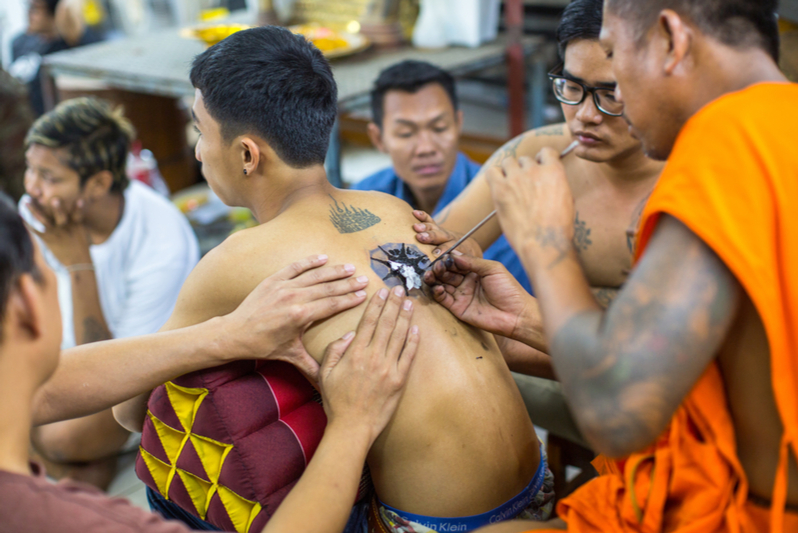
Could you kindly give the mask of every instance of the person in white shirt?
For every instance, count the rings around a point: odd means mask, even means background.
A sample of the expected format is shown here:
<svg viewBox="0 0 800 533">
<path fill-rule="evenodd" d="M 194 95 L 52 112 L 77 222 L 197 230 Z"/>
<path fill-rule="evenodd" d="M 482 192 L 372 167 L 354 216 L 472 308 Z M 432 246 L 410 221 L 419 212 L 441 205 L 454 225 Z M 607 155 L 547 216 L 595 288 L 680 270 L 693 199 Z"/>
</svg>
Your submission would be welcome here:
<svg viewBox="0 0 800 533">
<path fill-rule="evenodd" d="M 96 98 L 79 98 L 64 102 L 35 122 L 26 138 L 25 196 L 20 200 L 19 211 L 39 239 L 43 255 L 57 276 L 59 304 L 63 320 L 62 349 L 102 340 L 155 333 L 167 320 L 171 314 L 182 284 L 199 259 L 198 243 L 186 219 L 169 201 L 138 181 L 129 182 L 125 172 L 125 162 L 135 131 L 121 111 Z M 58 478 L 68 477 L 106 488 L 116 472 L 116 457 L 131 435 L 115 422 L 111 409 L 90 416 L 43 426 L 32 432 L 33 446 L 46 464 L 49 474 Z"/>
</svg>

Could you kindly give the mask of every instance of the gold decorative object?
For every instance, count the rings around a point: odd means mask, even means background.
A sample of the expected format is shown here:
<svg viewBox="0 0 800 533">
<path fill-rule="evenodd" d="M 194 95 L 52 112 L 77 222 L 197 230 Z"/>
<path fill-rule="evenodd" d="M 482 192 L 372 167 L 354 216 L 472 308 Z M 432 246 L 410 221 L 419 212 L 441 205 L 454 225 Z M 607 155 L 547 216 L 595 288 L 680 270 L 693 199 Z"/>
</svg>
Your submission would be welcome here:
<svg viewBox="0 0 800 533">
<path fill-rule="evenodd" d="M 320 49 L 325 57 L 329 59 L 350 55 L 364 50 L 370 46 L 370 40 L 365 36 L 359 33 L 340 32 L 316 23 L 291 26 L 289 30 L 302 35 Z M 224 25 L 200 26 L 185 28 L 180 31 L 180 35 L 185 38 L 200 39 L 208 46 L 216 44 L 230 35 L 238 31 L 253 27 L 241 24 L 229 24 Z"/>
</svg>

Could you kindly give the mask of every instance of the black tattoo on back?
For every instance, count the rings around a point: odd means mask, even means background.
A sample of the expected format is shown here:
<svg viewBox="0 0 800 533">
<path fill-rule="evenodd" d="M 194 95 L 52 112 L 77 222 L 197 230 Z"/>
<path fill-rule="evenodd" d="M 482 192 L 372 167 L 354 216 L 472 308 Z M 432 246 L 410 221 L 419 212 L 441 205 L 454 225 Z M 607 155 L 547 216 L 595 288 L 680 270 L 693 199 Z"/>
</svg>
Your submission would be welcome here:
<svg viewBox="0 0 800 533">
<path fill-rule="evenodd" d="M 340 233 L 354 233 L 368 228 L 380 222 L 380 218 L 372 213 L 368 210 L 355 207 L 342 203 L 341 206 L 333 196 L 329 195 L 334 202 L 330 207 L 329 219 Z"/>
<path fill-rule="evenodd" d="M 424 286 L 422 277 L 432 261 L 413 244 L 397 243 L 386 243 L 369 252 L 372 270 L 383 279 L 387 286 L 392 287 L 400 285 L 404 287 L 407 297 L 413 290 L 422 290 Z"/>
<path fill-rule="evenodd" d="M 577 210 L 575 215 L 573 244 L 578 251 L 585 250 L 592 244 L 592 240 L 590 239 L 591 229 L 586 226 L 586 221 L 580 220 Z"/>
<path fill-rule="evenodd" d="M 559 228 L 549 227 L 538 227 L 535 231 L 534 236 L 539 245 L 545 248 L 551 248 L 559 254 L 547 265 L 548 270 L 561 262 L 567 256 L 572 245 L 567 238 Z"/>
</svg>

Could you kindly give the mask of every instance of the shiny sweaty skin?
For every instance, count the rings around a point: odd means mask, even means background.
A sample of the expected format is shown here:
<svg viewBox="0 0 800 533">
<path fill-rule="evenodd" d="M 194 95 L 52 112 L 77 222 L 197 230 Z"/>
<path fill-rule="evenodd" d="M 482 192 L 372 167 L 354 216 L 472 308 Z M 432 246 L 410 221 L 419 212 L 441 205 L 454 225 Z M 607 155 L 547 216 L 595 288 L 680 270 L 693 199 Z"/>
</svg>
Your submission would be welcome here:
<svg viewBox="0 0 800 533">
<path fill-rule="evenodd" d="M 501 164 L 506 158 L 527 156 L 533 158 L 546 146 L 561 152 L 575 139 L 582 140 L 579 145 L 563 162 L 574 199 L 576 213 L 574 242 L 583 268 L 598 300 L 605 307 L 628 276 L 633 252 L 633 236 L 643 207 L 658 178 L 664 164 L 644 157 L 638 140 L 630 136 L 625 119 L 602 114 L 589 96 L 580 104 L 576 106 L 561 104 L 566 122 L 529 131 L 511 140 L 493 155 L 467 189 L 437 215 L 436 220 L 442 228 L 461 234 L 465 233 L 494 209 L 485 176 L 487 169 Z M 566 48 L 564 68 L 567 73 L 591 86 L 615 82 L 610 63 L 597 40 L 579 39 L 569 43 Z M 475 234 L 474 238 L 484 250 L 502 233 L 496 217 Z"/>
<path fill-rule="evenodd" d="M 414 299 L 414 323 L 420 328 L 420 344 L 398 412 L 370 450 L 368 462 L 379 499 L 391 506 L 415 514 L 450 517 L 484 513 L 502 504 L 520 492 L 533 477 L 539 462 L 539 444 L 520 395 L 492 336 L 465 325 L 421 292 Z M 185 284 L 174 313 L 165 330 L 185 326 L 231 312 L 259 282 L 291 262 L 315 253 L 326 253 L 331 264 L 352 263 L 356 268 L 356 274 L 369 276 L 368 297 L 386 285 L 370 266 L 369 251 L 382 244 L 403 243 L 414 245 L 431 258 L 433 247 L 417 243 L 411 228 L 414 220 L 410 206 L 394 197 L 374 192 L 348 192 L 331 189 L 327 191 L 311 193 L 265 224 L 234 234 L 201 261 Z M 309 328 L 303 341 L 310 354 L 319 361 L 327 345 L 356 327 L 365 307 L 365 303 Z M 334 197 L 340 207 L 370 211 L 360 219 L 367 228 L 342 234 L 330 220 Z"/>
</svg>

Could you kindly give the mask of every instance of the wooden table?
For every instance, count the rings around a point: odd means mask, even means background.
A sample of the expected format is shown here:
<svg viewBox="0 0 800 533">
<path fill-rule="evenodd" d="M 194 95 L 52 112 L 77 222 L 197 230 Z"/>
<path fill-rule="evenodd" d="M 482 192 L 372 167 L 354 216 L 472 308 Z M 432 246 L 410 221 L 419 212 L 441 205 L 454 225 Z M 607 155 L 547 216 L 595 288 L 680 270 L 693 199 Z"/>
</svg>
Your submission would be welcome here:
<svg viewBox="0 0 800 533">
<path fill-rule="evenodd" d="M 181 37 L 177 29 L 169 29 L 142 36 L 98 43 L 45 56 L 44 61 L 46 76 L 51 79 L 58 76 L 75 76 L 100 80 L 112 87 L 138 93 L 178 98 L 195 93 L 188 76 L 193 57 L 205 50 L 203 42 Z M 348 111 L 368 103 L 370 90 L 380 71 L 397 62 L 409 59 L 428 61 L 456 76 L 462 76 L 501 64 L 505 61 L 505 39 L 501 38 L 476 48 L 453 47 L 435 50 L 422 50 L 409 47 L 388 51 L 370 51 L 331 61 L 332 71 L 338 86 L 340 111 Z M 534 67 L 527 69 L 530 88 L 528 119 L 529 126 L 534 127 L 543 124 L 543 108 L 547 86 L 545 67 L 549 50 L 542 37 L 526 37 L 523 41 L 525 55 Z M 336 185 L 341 184 L 339 169 L 339 133 L 337 124 L 332 133 L 332 140 L 326 164 L 330 181 Z M 45 102 L 51 106 L 55 103 L 54 91 L 44 91 L 51 93 Z"/>
</svg>

